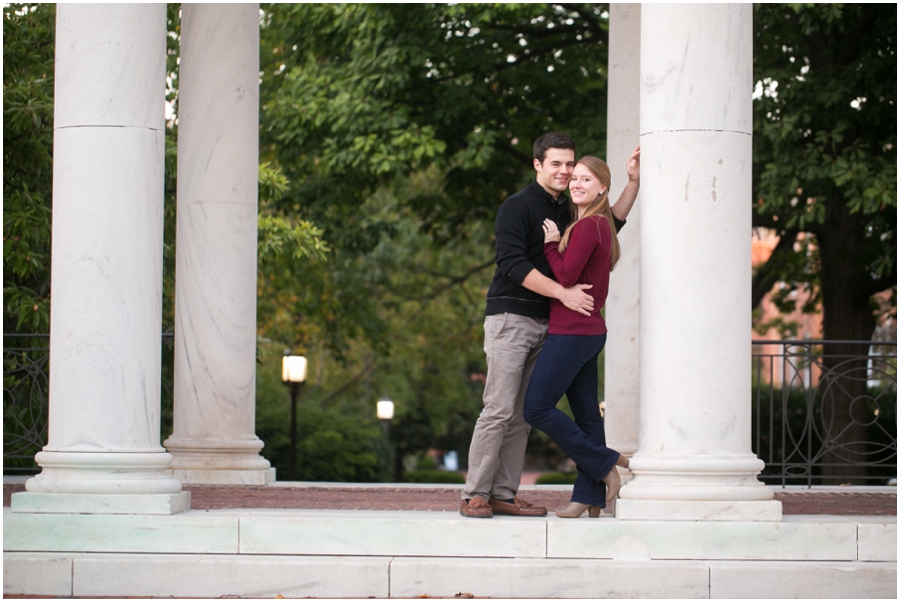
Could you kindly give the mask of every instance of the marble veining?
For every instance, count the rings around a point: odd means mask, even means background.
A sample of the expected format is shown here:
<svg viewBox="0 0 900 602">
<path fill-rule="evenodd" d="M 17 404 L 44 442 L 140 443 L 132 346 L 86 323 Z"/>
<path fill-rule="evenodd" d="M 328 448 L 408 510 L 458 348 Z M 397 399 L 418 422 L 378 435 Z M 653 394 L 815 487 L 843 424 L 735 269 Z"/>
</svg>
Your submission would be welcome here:
<svg viewBox="0 0 900 602">
<path fill-rule="evenodd" d="M 176 273 L 174 432 L 164 444 L 173 455 L 172 473 L 187 482 L 254 483 L 271 481 L 268 462 L 258 455 L 263 443 L 255 436 L 256 255 L 257 235 L 258 109 L 258 9 L 256 5 L 188 5 L 183 8 L 181 58 Z"/>
<path fill-rule="evenodd" d="M 641 87 L 642 133 L 678 130 L 716 130 L 752 133 L 752 113 L 750 103 L 752 92 L 752 4 L 672 4 L 644 6 L 642 14 Z"/>
<path fill-rule="evenodd" d="M 61 4 L 57 11 L 57 44 L 55 81 L 57 102 L 54 107 L 54 128 L 64 128 L 82 126 L 117 127 L 141 127 L 163 131 L 165 126 L 166 8 L 164 4 L 90 4 L 76 5 Z"/>
<path fill-rule="evenodd" d="M 612 326 L 608 334 L 605 355 L 605 418 L 608 446 L 630 456 L 638 447 L 639 425 L 639 391 L 640 260 L 641 198 L 640 193 L 625 224 L 618 234 L 621 250 L 619 262 L 610 277 L 610 288 L 606 306 L 606 316 Z M 640 48 L 641 4 L 610 4 L 610 56 L 608 106 L 607 162 L 612 172 L 610 197 L 615 203 L 627 183 L 626 160 L 639 141 L 640 125 Z"/>
<path fill-rule="evenodd" d="M 54 260 L 51 270 L 55 302 L 51 308 L 50 427 L 49 450 L 83 444 L 115 448 L 159 448 L 159 380 L 146 378 L 146 372 L 159 373 L 161 358 L 159 344 L 162 286 L 163 161 L 159 139 L 163 133 L 139 128 L 80 128 L 57 131 L 55 145 L 53 238 Z"/>
</svg>

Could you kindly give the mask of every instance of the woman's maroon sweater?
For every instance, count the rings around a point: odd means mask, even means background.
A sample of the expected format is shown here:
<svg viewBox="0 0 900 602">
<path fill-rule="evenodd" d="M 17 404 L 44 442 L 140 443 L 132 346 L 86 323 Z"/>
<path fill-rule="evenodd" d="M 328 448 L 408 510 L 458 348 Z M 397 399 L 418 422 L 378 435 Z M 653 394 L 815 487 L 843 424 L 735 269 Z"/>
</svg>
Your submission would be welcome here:
<svg viewBox="0 0 900 602">
<path fill-rule="evenodd" d="M 549 334 L 578 335 L 601 335 L 607 332 L 605 322 L 599 311 L 604 307 L 608 293 L 610 272 L 611 238 L 609 223 L 603 216 L 593 216 L 579 220 L 573 228 L 566 251 L 560 255 L 557 242 L 544 243 L 544 253 L 557 280 L 563 287 L 570 287 L 576 284 L 589 284 L 593 287 L 586 290 L 594 299 L 594 311 L 588 316 L 566 308 L 558 299 L 550 299 Z"/>
</svg>

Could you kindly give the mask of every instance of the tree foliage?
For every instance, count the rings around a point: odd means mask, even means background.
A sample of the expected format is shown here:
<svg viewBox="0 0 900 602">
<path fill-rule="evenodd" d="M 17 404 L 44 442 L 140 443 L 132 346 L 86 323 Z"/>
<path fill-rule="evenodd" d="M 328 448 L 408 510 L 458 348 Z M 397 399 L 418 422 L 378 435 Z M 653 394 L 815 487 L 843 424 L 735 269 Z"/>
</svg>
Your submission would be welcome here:
<svg viewBox="0 0 900 602">
<path fill-rule="evenodd" d="M 819 5 L 755 5 L 755 73 L 758 81 L 755 120 L 755 146 L 754 169 L 757 206 L 753 224 L 776 228 L 781 238 L 772 256 L 755 276 L 754 300 L 758 300 L 777 279 L 787 284 L 775 298 L 783 311 L 792 305 L 791 289 L 804 285 L 813 295 L 805 310 L 822 307 L 824 339 L 835 341 L 871 341 L 876 325 L 874 294 L 893 289 L 893 303 L 896 307 L 897 143 L 897 5 L 871 4 L 823 4 Z M 866 359 L 857 357 L 859 346 L 838 343 L 825 346 L 824 367 L 834 371 L 821 390 L 831 390 L 828 410 L 832 441 L 840 447 L 824 457 L 824 474 L 850 470 L 856 474 L 854 482 L 864 483 L 865 468 L 840 466 L 848 459 L 860 463 L 868 459 L 866 425 L 870 420 L 855 400 L 867 398 L 866 381 L 851 375 L 866 373 Z"/>
<path fill-rule="evenodd" d="M 531 143 L 551 128 L 574 132 L 583 150 L 601 154 L 605 145 L 605 105 L 607 16 L 603 5 L 275 5 L 263 6 L 261 65 L 261 156 L 284 173 L 291 186 L 281 199 L 265 208 L 274 215 L 300 217 L 319 226 L 333 253 L 325 270 L 315 262 L 282 262 L 268 270 L 260 294 L 260 335 L 309 354 L 323 372 L 307 396 L 307 404 L 341 404 L 365 418 L 373 415 L 375 399 L 387 392 L 398 404 L 393 428 L 396 461 L 435 446 L 465 452 L 480 405 L 484 361 L 481 346 L 484 295 L 493 269 L 491 228 L 499 203 L 532 178 Z"/>
<path fill-rule="evenodd" d="M 465 235 L 465 225 L 472 221 L 492 221 L 499 203 L 528 180 L 533 139 L 552 128 L 574 132 L 584 149 L 602 153 L 605 142 L 606 24 L 603 5 L 418 5 L 368 4 L 356 5 L 278 4 L 264 7 L 262 66 L 262 150 L 285 170 L 293 185 L 288 201 L 300 204 L 311 220 L 325 228 L 326 238 L 341 247 L 355 242 L 362 251 L 371 246 L 383 231 L 377 223 L 360 224 L 352 210 L 379 186 L 434 165 L 446 177 L 435 194 L 409 199 L 426 230 L 437 234 L 439 241 Z M 338 230 L 337 224 L 353 225 L 352 241 Z"/>
<path fill-rule="evenodd" d="M 281 199 L 265 208 L 273 215 L 306 219 L 320 227 L 334 254 L 327 271 L 296 263 L 270 274 L 264 299 L 295 304 L 290 312 L 297 331 L 293 347 L 304 348 L 307 334 L 317 332 L 326 336 L 330 352 L 341 359 L 350 341 L 359 336 L 380 353 L 386 352 L 386 323 L 369 301 L 386 279 L 380 267 L 360 269 L 360 261 L 386 239 L 398 238 L 400 223 L 391 212 L 366 208 L 373 198 L 403 188 L 405 215 L 437 245 L 458 244 L 472 234 L 471 224 L 492 224 L 499 203 L 531 178 L 531 141 L 552 127 L 577 132 L 583 148 L 599 152 L 605 141 L 604 102 L 607 16 L 602 5 L 365 5 L 277 4 L 264 6 L 261 30 L 261 157 L 286 175 L 291 186 Z M 488 268 L 492 246 L 489 234 L 476 241 L 477 255 L 464 259 L 450 280 Z M 305 290 L 279 296 L 291 278 L 304 280 Z M 408 186 L 418 174 L 427 174 L 429 186 Z"/>
<path fill-rule="evenodd" d="M 55 4 L 19 4 L 4 6 L 3 43 L 3 205 L 3 266 L 4 276 L 3 299 L 3 332 L 47 332 L 49 328 L 50 284 L 50 240 L 52 179 Z"/>
<path fill-rule="evenodd" d="M 605 156 L 608 15 L 603 4 L 263 4 L 261 38 L 257 429 L 267 444 L 265 453 L 282 472 L 287 463 L 287 394 L 278 380 L 278 362 L 285 347 L 309 355 L 312 373 L 302 400 L 299 466 L 307 479 L 379 480 L 395 472 L 374 418 L 374 400 L 386 393 L 396 401 L 395 461 L 435 446 L 465 452 L 481 403 L 483 302 L 493 265 L 492 223 L 501 201 L 532 179 L 531 141 L 548 130 L 566 131 L 579 142 L 579 153 Z M 896 7 L 889 5 L 756 5 L 754 58 L 758 97 L 754 104 L 754 225 L 777 229 L 781 237 L 776 253 L 754 278 L 755 300 L 780 280 L 789 284 L 778 301 L 789 310 L 791 289 L 804 285 L 817 292 L 807 309 L 824 305 L 827 337 L 866 338 L 872 334 L 871 294 L 896 286 Z M 54 5 L 11 5 L 4 8 L 4 331 L 47 331 L 49 317 L 49 281 Z M 173 109 L 167 132 L 163 328 L 170 331 L 174 322 L 178 70 L 181 5 L 169 4 L 167 97 Z"/>
<path fill-rule="evenodd" d="M 754 225 L 776 229 L 782 240 L 769 262 L 755 277 L 754 306 L 778 279 L 789 284 L 776 297 L 783 312 L 792 310 L 791 290 L 802 285 L 814 293 L 805 310 L 824 309 L 826 339 L 869 339 L 875 326 L 869 302 L 873 294 L 896 286 L 897 161 L 896 136 L 897 112 L 896 6 L 867 4 L 756 5 L 754 22 L 756 98 L 754 105 L 754 177 L 756 205 Z"/>
<path fill-rule="evenodd" d="M 404 186 L 381 189 L 357 208 L 361 220 L 381 220 L 393 234 L 383 236 L 367 254 L 335 249 L 326 266 L 314 262 L 281 260 L 270 267 L 260 284 L 259 325 L 263 354 L 257 398 L 260 434 L 285 428 L 272 422 L 283 414 L 287 396 L 280 384 L 272 385 L 281 351 L 286 347 L 307 355 L 311 363 L 309 383 L 303 396 L 304 416 L 322 416 L 321 427 L 342 437 L 324 438 L 302 429 L 298 466 L 307 462 L 304 447 L 313 436 L 321 453 L 327 453 L 324 444 L 355 439 L 354 444 L 370 450 L 373 465 L 358 466 L 360 480 L 393 479 L 396 469 L 380 451 L 380 436 L 375 425 L 375 400 L 386 394 L 396 401 L 396 416 L 392 429 L 396 461 L 432 447 L 465 448 L 480 407 L 480 383 L 471 377 L 484 371 L 481 349 L 481 318 L 484 292 L 490 272 L 469 266 L 478 257 L 482 266 L 492 264 L 482 242 L 490 235 L 481 223 L 472 226 L 483 230 L 452 246 L 435 246 L 405 202 L 409 195 L 434 185 L 427 173 L 413 175 Z M 358 425 L 368 425 L 370 437 L 366 442 L 343 420 L 323 420 L 330 415 L 351 417 Z M 287 465 L 284 446 L 274 460 L 278 466 Z"/>
</svg>

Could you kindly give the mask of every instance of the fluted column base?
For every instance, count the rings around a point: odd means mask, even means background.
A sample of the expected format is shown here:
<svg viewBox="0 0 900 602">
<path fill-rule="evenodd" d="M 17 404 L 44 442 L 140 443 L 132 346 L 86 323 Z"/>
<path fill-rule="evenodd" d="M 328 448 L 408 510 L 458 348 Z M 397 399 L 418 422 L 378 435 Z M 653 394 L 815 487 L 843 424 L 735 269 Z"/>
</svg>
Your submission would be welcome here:
<svg viewBox="0 0 900 602">
<path fill-rule="evenodd" d="M 14 494 L 11 503 L 11 511 L 26 513 L 105 514 L 172 514 L 190 510 L 190 493 L 181 491 L 181 482 L 165 472 L 173 457 L 165 452 L 72 452 L 42 451 L 35 456 L 43 472 L 26 482 L 26 492 Z"/>
<path fill-rule="evenodd" d="M 226 438 L 189 438 L 172 436 L 163 443 L 172 456 L 173 461 L 169 468 L 169 474 L 187 484 L 234 485 L 264 485 L 275 481 L 275 470 L 266 459 L 260 456 L 259 452 L 263 447 L 263 442 L 255 436 L 246 439 Z"/>
<path fill-rule="evenodd" d="M 780 521 L 782 517 L 781 502 L 773 500 L 774 491 L 758 480 L 757 476 L 764 466 L 763 462 L 754 456 L 722 457 L 701 455 L 675 458 L 643 457 L 637 456 L 630 460 L 630 470 L 635 477 L 622 487 L 616 506 L 616 518 L 623 520 L 649 520 Z"/>
</svg>

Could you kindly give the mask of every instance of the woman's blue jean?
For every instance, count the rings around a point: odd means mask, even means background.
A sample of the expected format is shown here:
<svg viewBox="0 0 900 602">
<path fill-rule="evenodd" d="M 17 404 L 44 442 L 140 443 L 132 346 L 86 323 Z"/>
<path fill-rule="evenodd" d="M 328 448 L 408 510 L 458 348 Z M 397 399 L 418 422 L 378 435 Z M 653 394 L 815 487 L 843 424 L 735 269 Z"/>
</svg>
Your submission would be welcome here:
<svg viewBox="0 0 900 602">
<path fill-rule="evenodd" d="M 578 474 L 573 490 L 572 501 L 605 508 L 605 485 L 601 480 L 613 469 L 620 454 L 606 446 L 603 419 L 599 412 L 597 359 L 606 342 L 606 335 L 588 336 L 550 334 L 547 338 L 538 359 L 525 396 L 524 409 L 526 421 L 550 436 L 576 465 Z M 575 422 L 555 406 L 564 393 L 567 397 Z"/>
</svg>

